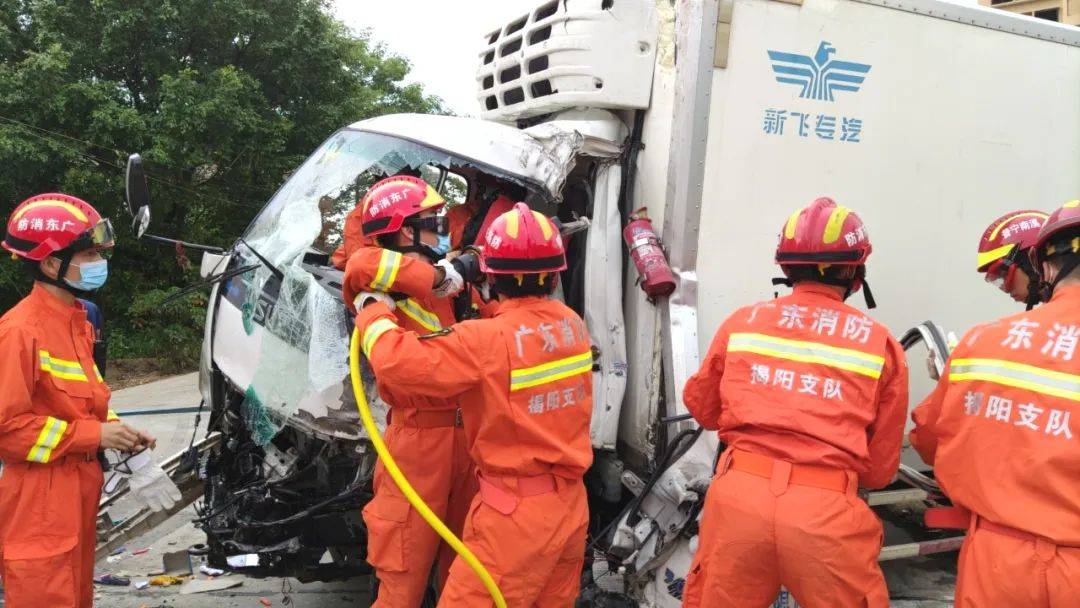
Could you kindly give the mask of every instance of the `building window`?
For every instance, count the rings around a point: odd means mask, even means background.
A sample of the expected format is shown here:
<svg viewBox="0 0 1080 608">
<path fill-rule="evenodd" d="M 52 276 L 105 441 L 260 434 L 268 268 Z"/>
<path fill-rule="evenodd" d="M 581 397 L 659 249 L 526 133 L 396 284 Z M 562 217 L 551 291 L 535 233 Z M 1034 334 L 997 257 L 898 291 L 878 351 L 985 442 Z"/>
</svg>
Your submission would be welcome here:
<svg viewBox="0 0 1080 608">
<path fill-rule="evenodd" d="M 1008 3 L 1012 1 L 1013 0 L 991 0 L 991 5 L 998 5 Z"/>
<path fill-rule="evenodd" d="M 1033 12 L 1032 15 L 1037 18 L 1044 19 L 1056 22 L 1060 22 L 1060 8 L 1053 8 L 1051 9 L 1046 9 Z"/>
</svg>

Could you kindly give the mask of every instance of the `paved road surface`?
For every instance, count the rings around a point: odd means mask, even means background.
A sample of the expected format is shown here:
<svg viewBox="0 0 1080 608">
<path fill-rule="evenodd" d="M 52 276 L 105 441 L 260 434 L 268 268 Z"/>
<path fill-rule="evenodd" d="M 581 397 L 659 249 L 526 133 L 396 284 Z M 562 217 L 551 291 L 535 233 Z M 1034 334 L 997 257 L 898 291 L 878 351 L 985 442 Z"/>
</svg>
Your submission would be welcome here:
<svg viewBox="0 0 1080 608">
<path fill-rule="evenodd" d="M 268 599 L 273 606 L 284 606 L 282 587 L 291 587 L 291 608 L 325 608 L 364 607 L 370 604 L 368 581 L 364 579 L 335 583 L 302 584 L 280 579 L 255 579 L 233 575 L 244 581 L 240 587 L 224 591 L 195 595 L 179 595 L 176 588 L 150 588 L 140 591 L 130 587 L 97 587 L 96 605 L 100 608 L 158 608 L 162 607 L 193 608 L 260 608 L 262 599 Z M 954 580 L 953 555 L 947 555 L 933 559 L 908 560 L 886 564 L 886 576 L 894 599 L 893 606 L 900 608 L 950 608 Z M 161 553 L 180 550 L 205 539 L 190 522 L 194 512 L 189 508 L 134 543 L 129 544 L 123 558 L 115 563 L 102 562 L 97 565 L 98 573 L 110 572 L 127 574 L 135 580 L 146 580 L 147 574 L 161 567 Z M 120 411 L 161 410 L 194 406 L 199 404 L 196 374 L 189 374 L 119 391 L 113 396 L 113 409 Z M 195 417 L 193 413 L 128 416 L 125 422 L 153 432 L 159 439 L 158 453 L 164 458 L 185 448 L 191 440 Z M 149 553 L 136 556 L 131 551 L 150 547 Z M 207 416 L 203 416 L 200 433 L 205 429 Z"/>
</svg>

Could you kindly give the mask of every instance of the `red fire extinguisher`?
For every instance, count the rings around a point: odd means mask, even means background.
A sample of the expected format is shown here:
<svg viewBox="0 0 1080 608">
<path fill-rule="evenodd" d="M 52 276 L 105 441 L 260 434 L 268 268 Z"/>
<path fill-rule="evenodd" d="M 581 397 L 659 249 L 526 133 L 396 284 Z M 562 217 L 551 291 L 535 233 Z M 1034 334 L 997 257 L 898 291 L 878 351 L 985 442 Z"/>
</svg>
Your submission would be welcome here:
<svg viewBox="0 0 1080 608">
<path fill-rule="evenodd" d="M 630 221 L 623 231 L 624 239 L 628 247 L 634 264 L 639 274 L 641 287 L 649 297 L 667 296 L 674 291 L 676 285 L 674 276 L 661 247 L 659 239 L 654 230 L 646 208 L 641 208 L 630 215 Z"/>
</svg>

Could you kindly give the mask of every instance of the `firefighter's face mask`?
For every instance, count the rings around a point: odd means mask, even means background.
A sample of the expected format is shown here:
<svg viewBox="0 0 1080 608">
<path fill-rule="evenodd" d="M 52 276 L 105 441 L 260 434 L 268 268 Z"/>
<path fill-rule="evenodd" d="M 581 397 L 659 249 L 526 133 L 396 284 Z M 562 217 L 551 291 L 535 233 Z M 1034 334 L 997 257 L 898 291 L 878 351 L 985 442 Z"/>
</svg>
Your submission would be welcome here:
<svg viewBox="0 0 1080 608">
<path fill-rule="evenodd" d="M 65 277 L 64 281 L 77 290 L 90 292 L 101 288 L 106 282 L 108 275 L 108 261 L 100 258 L 94 261 L 77 264 L 72 264 L 72 269 L 77 271 L 79 275 L 79 279 L 75 280 Z M 69 275 L 73 273 L 69 271 Z"/>
</svg>

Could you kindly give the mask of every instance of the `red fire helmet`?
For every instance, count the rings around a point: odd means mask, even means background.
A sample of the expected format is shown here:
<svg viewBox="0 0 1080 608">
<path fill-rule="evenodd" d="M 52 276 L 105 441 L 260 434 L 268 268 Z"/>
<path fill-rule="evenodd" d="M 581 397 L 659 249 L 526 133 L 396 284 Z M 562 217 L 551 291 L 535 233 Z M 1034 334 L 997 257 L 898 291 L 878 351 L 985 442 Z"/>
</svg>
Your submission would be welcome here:
<svg viewBox="0 0 1080 608">
<path fill-rule="evenodd" d="M 406 219 L 429 210 L 437 210 L 446 204 L 442 196 L 431 186 L 420 178 L 401 175 L 388 177 L 372 185 L 362 199 L 359 206 L 363 211 L 362 230 L 363 236 L 368 237 L 397 232 L 402 228 Z"/>
<path fill-rule="evenodd" d="M 980 240 L 978 249 L 977 268 L 978 272 L 986 272 L 990 266 L 1012 254 L 1014 249 L 1018 248 L 1022 251 L 1030 248 L 1036 243 L 1039 232 L 1048 217 L 1046 213 L 1034 210 L 1022 210 L 1009 213 L 997 219 L 987 227 Z"/>
<path fill-rule="evenodd" d="M 1080 234 L 1073 234 L 1068 243 L 1062 241 L 1067 235 L 1063 233 L 1080 233 L 1080 199 L 1067 202 L 1049 215 L 1039 233 L 1035 244 L 1030 251 L 1031 260 L 1037 272 L 1041 272 L 1042 262 L 1057 255 L 1067 253 L 1075 253 L 1080 251 Z"/>
<path fill-rule="evenodd" d="M 857 266 L 865 263 L 872 250 L 867 229 L 857 214 L 845 207 L 837 205 L 831 198 L 824 197 L 795 212 L 789 217 L 780 234 L 775 260 L 780 266 L 797 265 L 840 265 Z"/>
<path fill-rule="evenodd" d="M 99 249 L 111 248 L 115 241 L 113 229 L 108 219 L 103 219 L 91 205 L 79 198 L 61 193 L 45 193 L 26 199 L 17 206 L 9 220 L 2 246 L 16 256 L 33 261 L 40 261 L 54 254 L 65 251 L 72 253 L 94 248 Z"/>
<path fill-rule="evenodd" d="M 486 273 L 497 274 L 515 274 L 555 272 L 566 269 L 567 265 L 564 245 L 557 225 L 541 213 L 531 210 L 524 202 L 517 202 L 513 208 L 495 219 L 484 236 L 483 251 L 480 261 L 481 270 Z"/>
</svg>

